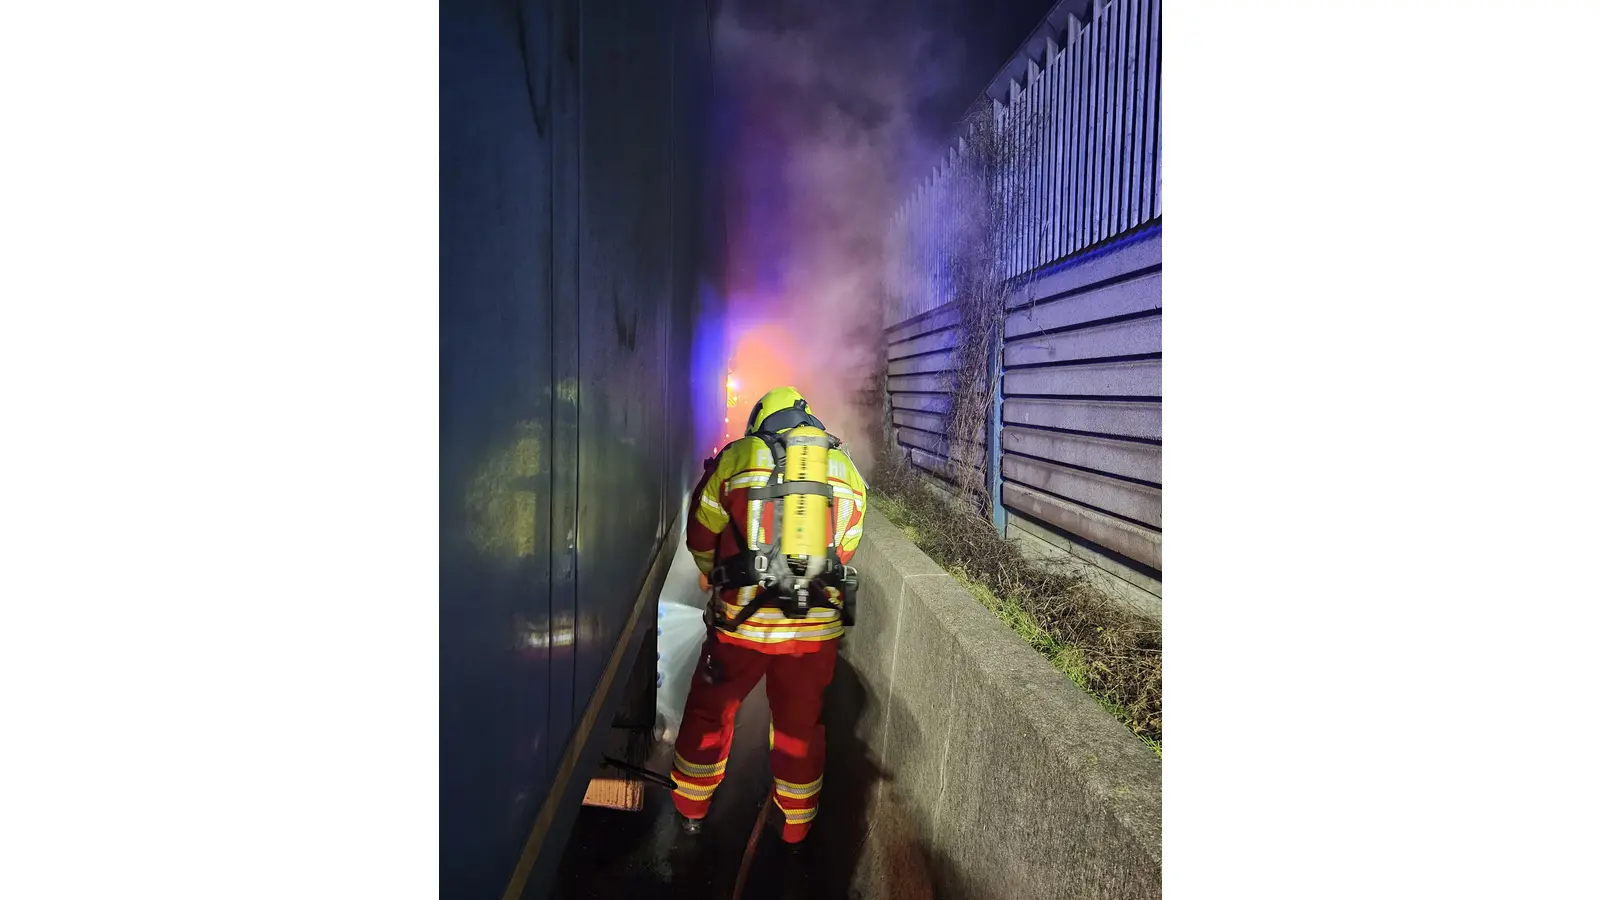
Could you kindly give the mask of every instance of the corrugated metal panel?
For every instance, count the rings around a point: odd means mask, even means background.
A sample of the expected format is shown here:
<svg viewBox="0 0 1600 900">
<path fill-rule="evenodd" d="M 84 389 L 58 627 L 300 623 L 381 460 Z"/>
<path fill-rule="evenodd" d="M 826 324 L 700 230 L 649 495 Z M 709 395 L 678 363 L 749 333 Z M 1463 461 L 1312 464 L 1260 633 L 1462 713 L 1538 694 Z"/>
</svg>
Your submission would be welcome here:
<svg viewBox="0 0 1600 900">
<path fill-rule="evenodd" d="M 1161 317 L 1154 316 L 1079 328 L 1068 331 L 1008 340 L 1004 350 L 1004 362 L 1007 367 L 1090 359 L 1159 353 L 1161 348 Z"/>
<path fill-rule="evenodd" d="M 1066 533 L 1073 534 L 1157 571 L 1161 569 L 1161 533 L 1071 502 L 1061 500 L 1019 484 L 1007 481 L 1003 488 L 1002 497 L 1008 507 L 1046 523 Z"/>
<path fill-rule="evenodd" d="M 1065 253 L 1069 255 L 1076 252 L 1082 245 L 1080 238 L 1086 222 L 1083 210 L 1087 164 L 1087 107 L 1088 103 L 1086 70 L 1087 50 L 1087 30 L 1074 19 L 1077 29 L 1073 34 L 1068 50 L 1069 98 L 1067 105 L 1068 125 L 1068 142 L 1065 162 L 1070 189 L 1066 198 L 1069 227 Z"/>
<path fill-rule="evenodd" d="M 899 442 L 905 446 L 918 448 L 941 456 L 945 455 L 945 447 L 946 441 L 942 434 L 936 433 L 928 433 L 912 428 L 901 428 L 896 430 Z"/>
<path fill-rule="evenodd" d="M 1157 74 L 1156 79 L 1155 117 L 1156 123 L 1155 172 L 1153 192 L 1154 196 L 1153 217 L 1158 218 L 1162 215 L 1161 166 L 1161 150 L 1162 142 L 1161 113 L 1162 93 L 1160 87 L 1159 63 L 1160 53 L 1159 30 L 1159 12 L 1156 20 L 1157 30 L 1156 49 L 1155 54 L 1157 59 L 1156 70 Z M 1159 10 L 1159 0 L 1156 1 Z"/>
<path fill-rule="evenodd" d="M 1038 68 L 1036 63 L 1030 59 L 1027 64 L 1028 74 L 1024 84 L 1027 89 L 1019 99 L 1022 113 L 1018 135 L 1023 154 L 1018 158 L 1019 170 L 1018 200 L 1020 204 L 1017 264 L 1012 274 L 1019 274 L 1033 267 L 1032 257 L 1036 251 L 1034 217 L 1037 197 L 1035 175 L 1039 144 L 1037 133 L 1038 129 L 1037 102 L 1040 92 L 1034 89 Z"/>
<path fill-rule="evenodd" d="M 1005 262 L 1005 271 L 1008 275 L 1015 270 L 1015 170 L 1008 160 L 1005 165 L 995 176 L 1001 193 L 999 201 L 1002 234 L 999 249 Z M 1004 141 L 1017 119 L 1016 109 L 1014 105 L 998 110 L 995 127 L 998 140 Z"/>
<path fill-rule="evenodd" d="M 912 447 L 909 452 L 912 462 L 920 468 L 938 476 L 945 481 L 954 483 L 961 464 L 953 461 L 941 455 L 918 448 Z"/>
<path fill-rule="evenodd" d="M 1048 224 L 1052 211 L 1049 205 L 1050 163 L 1050 135 L 1053 129 L 1050 112 L 1050 81 L 1047 55 L 1030 94 L 1030 107 L 1033 120 L 1030 160 L 1031 206 L 1029 221 L 1028 251 L 1025 257 L 1025 271 L 1035 268 L 1049 257 Z"/>
<path fill-rule="evenodd" d="M 1006 427 L 1002 433 L 1002 445 L 1004 450 L 1122 477 L 1160 484 L 1162 447 L 1154 444 L 1048 431 L 1023 427 Z"/>
<path fill-rule="evenodd" d="M 888 365 L 888 375 L 894 375 L 941 372 L 951 368 L 953 364 L 953 349 L 933 353 L 891 360 Z"/>
<path fill-rule="evenodd" d="M 1107 68 L 1109 64 L 1109 20 L 1103 13 L 1091 23 L 1092 66 L 1090 88 L 1092 99 L 1091 124 L 1091 157 L 1093 168 L 1091 187 L 1091 240 L 1097 242 L 1106 236 L 1107 198 L 1108 194 L 1109 130 L 1107 123 L 1109 107 Z"/>
<path fill-rule="evenodd" d="M 1062 48 L 1050 64 L 1050 118 L 1054 125 L 1054 134 L 1051 138 L 1050 157 L 1050 168 L 1054 181 L 1050 197 L 1051 223 L 1050 262 L 1067 255 L 1067 167 L 1066 163 L 1067 143 L 1067 48 Z"/>
<path fill-rule="evenodd" d="M 1044 98 L 1042 113 L 1045 134 L 1042 154 L 1044 167 L 1042 213 L 1041 262 L 1059 258 L 1056 236 L 1060 207 L 1057 192 L 1059 177 L 1057 138 L 1062 122 L 1058 111 L 1059 95 L 1057 84 L 1060 67 L 1056 61 L 1055 43 L 1051 42 L 1046 51 Z"/>
<path fill-rule="evenodd" d="M 1002 500 L 1006 508 L 1060 529 L 1063 537 L 1108 550 L 1137 564 L 1159 569 L 1161 450 L 1160 274 L 1157 238 L 1126 243 L 1042 280 L 1066 289 L 1066 294 L 1008 314 L 1004 346 L 1002 430 L 999 440 Z M 919 453 L 924 470 L 948 476 L 941 421 L 949 401 L 937 374 L 897 374 L 890 379 L 899 443 Z M 897 360 L 946 364 L 942 354 Z M 1069 362 L 1117 357 L 1111 362 Z"/>
<path fill-rule="evenodd" d="M 932 484 L 942 490 L 947 498 L 954 496 L 957 471 L 954 464 L 940 457 L 928 454 L 916 449 L 912 449 L 908 451 L 912 464 L 933 477 Z M 981 493 L 981 482 L 980 487 L 974 489 L 973 494 Z"/>
<path fill-rule="evenodd" d="M 1140 210 L 1142 191 L 1141 175 L 1145 146 L 1142 128 L 1146 105 L 1147 72 L 1145 61 L 1147 55 L 1150 11 L 1148 0 L 1138 0 L 1135 4 L 1135 19 L 1132 50 L 1130 54 L 1131 112 L 1127 123 L 1129 148 L 1129 174 L 1124 208 L 1126 216 L 1124 228 L 1134 227 L 1144 218 Z"/>
<path fill-rule="evenodd" d="M 1010 398 L 1004 402 L 1003 419 L 1008 426 L 1014 424 L 1157 441 L 1161 439 L 1161 407 L 1159 402 L 1127 402 L 1087 400 Z"/>
<path fill-rule="evenodd" d="M 899 393 L 891 395 L 891 407 L 897 409 L 907 409 L 928 412 L 942 416 L 949 408 L 949 396 L 945 394 L 911 394 Z"/>
<path fill-rule="evenodd" d="M 944 392 L 947 386 L 942 375 L 920 375 L 892 376 L 888 378 L 888 387 L 891 392 L 911 391 L 922 392 Z"/>
<path fill-rule="evenodd" d="M 1111 34 L 1108 56 L 1110 83 L 1107 90 L 1111 99 L 1111 113 L 1108 117 L 1109 149 L 1108 158 L 1107 237 L 1124 231 L 1122 190 L 1125 182 L 1125 137 L 1124 124 L 1128 99 L 1126 77 L 1128 53 L 1127 28 L 1131 3 L 1124 0 L 1111 5 L 1109 27 Z"/>
<path fill-rule="evenodd" d="M 1101 44 L 1096 40 L 1096 18 L 1092 17 L 1084 26 L 1080 39 L 1081 47 L 1080 64 L 1082 102 L 1080 111 L 1081 143 L 1079 151 L 1082 182 L 1079 200 L 1080 208 L 1079 243 L 1073 250 L 1079 250 L 1093 243 L 1095 228 L 1095 189 L 1097 182 L 1095 172 L 1098 161 L 1096 136 L 1097 130 L 1096 116 L 1098 105 L 1096 95 L 1095 61 Z"/>
<path fill-rule="evenodd" d="M 900 443 L 906 446 L 918 448 L 947 457 L 956 457 L 965 455 L 969 460 L 982 458 L 982 435 L 979 444 L 962 443 L 960 447 L 950 447 L 941 427 L 932 431 L 925 431 L 917 427 L 900 427 L 896 429 Z M 966 453 L 960 452 L 964 446 Z"/>
<path fill-rule="evenodd" d="M 898 359 L 915 355 L 952 348 L 958 343 L 959 335 L 953 328 L 909 338 L 890 344 L 887 349 L 888 359 Z"/>
<path fill-rule="evenodd" d="M 1132 275 L 1153 272 L 1162 262 L 1162 238 L 1159 229 L 1128 236 L 1125 241 L 1101 248 L 1035 274 L 1013 291 L 1007 301 L 1008 309 L 1043 301 L 1091 287 L 1103 286 L 1109 282 Z"/>
<path fill-rule="evenodd" d="M 1157 48 L 1159 40 L 1160 14 L 1159 0 L 1141 0 L 1147 11 L 1144 41 L 1144 51 L 1141 68 L 1144 101 L 1140 122 L 1142 153 L 1140 161 L 1139 184 L 1140 191 L 1139 214 L 1141 219 L 1150 219 L 1155 215 L 1154 206 L 1155 187 L 1154 182 L 1155 133 L 1159 110 L 1156 98 L 1159 77 Z"/>
<path fill-rule="evenodd" d="M 1094 583 L 1125 604 L 1159 621 L 1161 617 L 1162 582 L 1111 558 L 1084 552 L 1082 548 L 1063 538 L 1049 527 L 1019 516 L 1010 516 L 1006 526 L 1006 537 L 1015 542 L 1023 555 L 1047 568 L 1076 570 L 1088 564 L 1086 572 Z"/>
<path fill-rule="evenodd" d="M 1160 489 L 1102 475 L 1009 454 L 1004 458 L 1002 472 L 1008 483 L 1023 484 L 1054 496 L 1159 529 L 1161 524 L 1161 502 Z"/>
<path fill-rule="evenodd" d="M 943 438 L 907 428 L 903 428 L 898 431 L 906 438 L 901 441 L 907 448 L 922 451 L 954 465 L 964 465 L 975 471 L 982 471 L 983 454 L 981 445 L 964 444 L 965 452 L 960 448 L 949 448 L 949 452 L 943 451 Z"/>
<path fill-rule="evenodd" d="M 1160 233 L 1097 249 L 1089 258 L 1041 277 L 1023 296 L 1044 297 L 1008 313 L 1005 331 L 1001 449 L 1002 497 L 1007 508 L 1059 529 L 1063 537 L 1098 547 L 1159 572 L 1161 396 Z M 1075 360 L 1102 360 L 1110 356 L 1118 361 L 1065 364 Z"/>
<path fill-rule="evenodd" d="M 1034 369 L 1006 373 L 1002 380 L 1003 390 L 1008 398 L 1015 395 L 1083 397 L 1096 396 L 1119 397 L 1160 397 L 1161 367 L 1159 360 L 1142 361 L 1092 364 Z"/>
<path fill-rule="evenodd" d="M 1144 58 L 1147 52 L 1145 42 L 1148 25 L 1149 9 L 1145 0 L 1135 0 L 1133 19 L 1130 29 L 1130 47 L 1128 64 L 1129 106 L 1125 127 L 1127 134 L 1127 176 L 1125 180 L 1124 229 L 1134 228 L 1144 220 L 1139 211 L 1140 177 L 1142 146 L 1139 138 L 1145 108 L 1147 104 L 1144 81 Z"/>
<path fill-rule="evenodd" d="M 1128 280 L 1101 285 L 1089 290 L 1054 299 L 1037 301 L 1008 314 L 1005 323 L 1005 336 L 1010 339 L 1030 334 L 1081 325 L 1089 322 L 1161 309 L 1161 273 L 1156 272 Z"/>
<path fill-rule="evenodd" d="M 892 413 L 892 420 L 894 424 L 908 426 L 935 433 L 942 433 L 944 429 L 943 417 L 939 414 L 906 409 L 895 409 Z"/>
</svg>

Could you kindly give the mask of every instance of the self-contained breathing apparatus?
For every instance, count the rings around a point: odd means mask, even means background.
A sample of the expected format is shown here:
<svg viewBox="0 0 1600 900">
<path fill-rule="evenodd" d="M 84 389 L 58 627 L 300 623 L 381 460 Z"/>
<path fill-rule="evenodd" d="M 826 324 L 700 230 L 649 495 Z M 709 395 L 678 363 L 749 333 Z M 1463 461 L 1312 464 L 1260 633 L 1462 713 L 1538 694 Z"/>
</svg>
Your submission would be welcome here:
<svg viewBox="0 0 1600 900">
<path fill-rule="evenodd" d="M 720 560 L 708 577 L 716 591 L 756 586 L 760 589 L 731 621 L 721 614 L 721 603 L 712 603 L 714 626 L 732 632 L 762 608 L 777 607 L 787 618 L 802 619 L 819 606 L 837 610 L 845 627 L 854 623 L 857 570 L 840 562 L 832 533 L 837 526 L 834 492 L 828 481 L 829 453 L 842 445 L 807 408 L 803 399 L 792 407 L 769 414 L 756 430 L 760 407 L 753 410 L 747 432 L 763 441 L 773 457 L 773 467 L 766 484 L 748 490 L 748 498 L 757 503 L 751 523 L 757 537 L 767 504 L 772 504 L 772 528 L 765 534 L 777 540 L 750 542 L 737 526 L 730 528 L 739 550 L 734 555 Z M 841 600 L 834 604 L 830 590 Z"/>
</svg>

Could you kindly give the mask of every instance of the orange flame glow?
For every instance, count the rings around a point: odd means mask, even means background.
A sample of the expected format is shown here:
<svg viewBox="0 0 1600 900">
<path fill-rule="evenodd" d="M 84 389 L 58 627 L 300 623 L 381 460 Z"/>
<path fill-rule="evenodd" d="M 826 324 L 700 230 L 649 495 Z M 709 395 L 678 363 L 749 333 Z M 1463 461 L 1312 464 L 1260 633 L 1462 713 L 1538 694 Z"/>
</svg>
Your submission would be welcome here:
<svg viewBox="0 0 1600 900">
<path fill-rule="evenodd" d="M 755 326 L 738 337 L 730 365 L 728 383 L 730 387 L 728 420 L 741 423 L 737 429 L 730 427 L 725 435 L 726 442 L 743 435 L 743 427 L 756 403 L 768 390 L 791 384 L 806 395 L 809 386 L 796 380 L 797 374 L 792 359 L 792 339 L 779 324 Z M 742 398 L 732 388 L 739 385 L 749 387 Z"/>
</svg>

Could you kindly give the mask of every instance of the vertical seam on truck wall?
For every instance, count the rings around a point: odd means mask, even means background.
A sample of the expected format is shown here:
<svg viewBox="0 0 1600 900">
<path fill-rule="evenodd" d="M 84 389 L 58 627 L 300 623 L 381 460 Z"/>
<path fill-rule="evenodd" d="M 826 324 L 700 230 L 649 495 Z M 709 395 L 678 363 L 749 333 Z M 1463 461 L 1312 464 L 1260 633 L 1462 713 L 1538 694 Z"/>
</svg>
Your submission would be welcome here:
<svg viewBox="0 0 1600 900">
<path fill-rule="evenodd" d="M 554 631 L 560 624 L 562 569 L 566 556 L 565 544 L 558 533 L 561 517 L 556 509 L 563 488 L 553 461 L 564 458 L 561 434 L 561 381 L 563 358 L 558 346 L 556 324 L 560 317 L 556 306 L 561 302 L 560 273 L 563 265 L 558 234 L 560 218 L 558 214 L 562 149 L 555 121 L 560 77 L 559 52 L 561 13 L 556 3 L 545 11 L 551 51 L 546 55 L 547 109 L 549 151 L 549 269 L 548 293 L 550 300 L 549 356 L 551 365 L 548 428 L 551 450 L 550 501 L 547 505 L 546 550 L 549 562 L 546 601 L 546 613 L 553 647 Z M 552 728 L 551 711 L 557 708 L 556 687 L 560 682 L 553 671 L 556 664 L 553 654 L 546 664 L 546 694 L 547 728 Z M 561 761 L 552 749 L 545 771 L 553 778 Z M 564 708 L 569 712 L 563 728 L 570 729 L 573 723 L 571 712 L 576 708 L 570 696 Z"/>
<path fill-rule="evenodd" d="M 555 333 L 559 257 L 557 234 L 558 141 L 555 126 L 557 79 L 556 53 L 552 52 L 545 61 L 546 66 L 548 139 L 550 147 L 548 159 L 549 202 L 547 206 L 549 263 L 546 289 L 550 302 L 550 327 L 546 336 L 550 366 L 549 412 L 546 423 L 552 461 L 559 457 L 558 411 L 560 362 Z M 545 547 L 548 564 L 546 583 L 545 607 L 548 639 L 553 647 L 556 625 L 556 599 L 560 560 L 554 532 L 558 521 L 555 500 L 559 493 L 559 484 L 553 462 L 550 466 L 550 502 L 545 503 Z M 551 729 L 551 714 L 557 680 L 554 676 L 551 659 L 547 656 L 545 689 L 546 729 Z M 552 3 L 545 13 L 545 25 L 549 29 L 551 47 L 556 48 L 559 40 L 557 11 Z M 546 762 L 545 772 L 552 775 L 560 760 Z"/>
<path fill-rule="evenodd" d="M 573 394 L 574 400 L 572 457 L 573 475 L 572 515 L 568 550 L 571 556 L 574 641 L 575 650 L 581 598 L 581 567 L 576 548 L 581 527 L 582 443 L 582 346 L 583 324 L 582 314 L 583 248 L 582 214 L 584 206 L 583 176 L 584 116 L 584 18 L 580 4 L 574 2 L 569 9 L 577 17 L 578 57 L 574 65 L 575 135 L 576 152 L 574 162 L 576 187 L 573 214 L 576 249 L 574 264 L 574 301 L 577 307 L 573 339 L 574 349 Z M 574 653 L 573 674 L 569 684 L 572 695 L 571 710 L 578 711 L 577 657 Z"/>
</svg>

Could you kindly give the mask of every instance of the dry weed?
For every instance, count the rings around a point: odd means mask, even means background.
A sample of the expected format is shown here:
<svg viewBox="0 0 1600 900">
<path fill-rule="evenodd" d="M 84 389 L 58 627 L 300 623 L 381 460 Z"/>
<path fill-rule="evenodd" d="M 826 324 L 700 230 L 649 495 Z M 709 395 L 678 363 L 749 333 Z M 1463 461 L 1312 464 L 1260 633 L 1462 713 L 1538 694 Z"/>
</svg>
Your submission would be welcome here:
<svg viewBox="0 0 1600 900">
<path fill-rule="evenodd" d="M 1048 571 L 1027 559 L 1016 545 L 998 534 L 989 519 L 967 505 L 950 503 L 929 487 L 917 470 L 891 452 L 877 461 L 873 492 L 892 501 L 878 507 L 903 527 L 932 559 L 992 596 L 981 598 L 1027 640 L 1128 725 L 1135 734 L 1158 746 L 1161 739 L 1161 626 L 1110 599 L 1080 574 Z M 1029 634 L 1035 626 L 1043 635 Z"/>
</svg>

